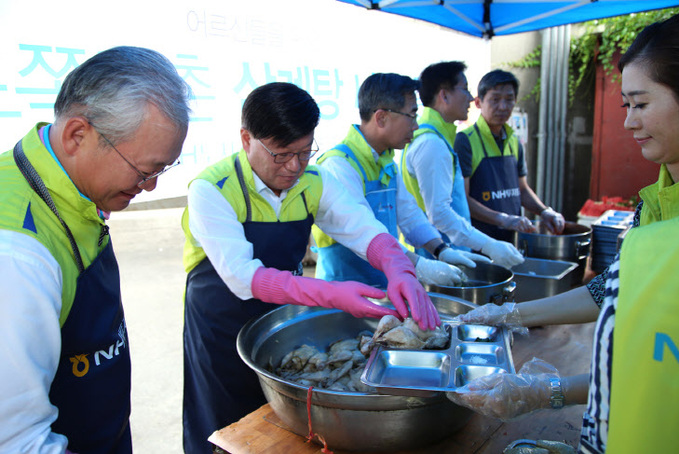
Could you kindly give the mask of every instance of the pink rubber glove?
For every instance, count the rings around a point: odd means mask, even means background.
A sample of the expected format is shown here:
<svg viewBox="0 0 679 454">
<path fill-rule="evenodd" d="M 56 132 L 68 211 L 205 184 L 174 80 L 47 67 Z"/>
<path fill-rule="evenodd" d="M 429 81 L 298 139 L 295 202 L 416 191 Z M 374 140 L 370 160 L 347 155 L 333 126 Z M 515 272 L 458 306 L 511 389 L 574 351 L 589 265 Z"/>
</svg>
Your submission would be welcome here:
<svg viewBox="0 0 679 454">
<path fill-rule="evenodd" d="M 407 257 L 394 237 L 387 233 L 383 233 L 376 236 L 368 246 L 367 257 L 371 266 L 384 272 L 388 281 L 387 296 L 403 319 L 409 316 L 408 305 L 410 308 L 410 314 L 422 330 L 431 330 L 441 324 L 439 315 L 429 296 L 417 279 L 415 268 Z"/>
<path fill-rule="evenodd" d="M 330 282 L 318 279 L 292 275 L 290 271 L 282 271 L 272 268 L 260 267 L 256 271 L 251 285 L 253 296 L 263 302 L 278 304 L 298 304 L 308 306 L 317 306 L 340 309 L 356 317 L 361 318 L 365 317 L 380 318 L 386 315 L 399 316 L 396 312 L 386 307 L 370 302 L 366 297 L 380 299 L 385 297 L 384 292 L 374 287 L 353 281 L 341 282 L 334 281 Z"/>
</svg>

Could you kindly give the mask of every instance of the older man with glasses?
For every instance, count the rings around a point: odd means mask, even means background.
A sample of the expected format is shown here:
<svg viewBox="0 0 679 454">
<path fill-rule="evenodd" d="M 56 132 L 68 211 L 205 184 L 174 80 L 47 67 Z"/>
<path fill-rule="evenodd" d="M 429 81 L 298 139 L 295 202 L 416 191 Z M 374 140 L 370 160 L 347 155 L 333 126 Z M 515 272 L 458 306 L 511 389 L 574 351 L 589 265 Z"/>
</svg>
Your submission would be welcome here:
<svg viewBox="0 0 679 454">
<path fill-rule="evenodd" d="M 0 307 L 0 329 L 4 338 L 0 356 L 0 452 L 105 453 L 127 454 L 132 452 L 129 418 L 130 410 L 131 370 L 127 331 L 121 300 L 119 271 L 105 221 L 109 212 L 125 209 L 138 193 L 155 189 L 156 177 L 177 163 L 188 128 L 190 90 L 168 59 L 151 50 L 132 47 L 118 47 L 99 53 L 80 65 L 65 78 L 54 105 L 55 123 L 38 123 L 14 148 L 0 156 L 0 283 L 4 295 Z"/>
<path fill-rule="evenodd" d="M 398 169 L 394 161 L 395 149 L 401 149 L 412 140 L 414 131 L 418 130 L 416 93 L 419 84 L 410 77 L 392 73 L 377 73 L 367 77 L 359 89 L 358 104 L 361 123 L 352 125 L 345 139 L 318 160 L 318 164 L 335 176 L 349 192 L 374 213 L 377 219 L 385 225 L 390 234 L 397 238 L 400 230 L 410 243 L 427 250 L 439 260 L 430 260 L 409 251 L 405 252 L 415 266 L 418 279 L 425 284 L 456 285 L 464 278 L 463 272 L 453 265 L 475 266 L 474 260 L 489 261 L 485 256 L 454 250 L 444 243 L 438 231 L 431 225 L 398 175 Z M 323 232 L 318 226 L 314 226 L 313 232 L 316 243 L 319 247 L 316 277 L 327 280 L 353 280 L 384 288 L 387 284 L 386 275 Z"/>
<path fill-rule="evenodd" d="M 114 144 L 103 134 L 99 132 L 100 135 L 104 140 L 138 175 L 140 180 L 137 184 L 138 187 L 143 189 L 147 182 L 153 180 L 170 169 L 180 164 L 180 159 L 178 159 L 173 163 L 164 167 L 161 170 L 149 173 L 140 170 L 116 148 Z M 90 121 L 90 125 L 94 126 Z"/>
<path fill-rule="evenodd" d="M 184 351 L 184 448 L 187 453 L 210 452 L 207 439 L 212 432 L 240 419 L 266 402 L 256 374 L 240 359 L 236 347 L 236 337 L 242 326 L 253 317 L 260 316 L 282 304 L 291 304 L 341 309 L 357 317 L 412 316 L 422 329 L 432 329 L 441 323 L 435 307 L 415 276 L 415 270 L 395 239 L 373 215 L 370 209 L 358 203 L 329 173 L 308 163 L 317 149 L 313 134 L 321 116 L 318 105 L 307 92 L 290 83 L 272 83 L 257 88 L 247 97 L 242 110 L 241 142 L 242 150 L 207 168 L 190 184 L 183 226 L 187 238 L 183 262 L 188 273 L 185 304 Z M 367 298 L 384 298 L 385 292 L 358 282 L 331 282 L 302 276 L 302 262 L 313 223 L 385 274 L 388 280 L 387 293 L 396 310 L 370 302 Z"/>
</svg>

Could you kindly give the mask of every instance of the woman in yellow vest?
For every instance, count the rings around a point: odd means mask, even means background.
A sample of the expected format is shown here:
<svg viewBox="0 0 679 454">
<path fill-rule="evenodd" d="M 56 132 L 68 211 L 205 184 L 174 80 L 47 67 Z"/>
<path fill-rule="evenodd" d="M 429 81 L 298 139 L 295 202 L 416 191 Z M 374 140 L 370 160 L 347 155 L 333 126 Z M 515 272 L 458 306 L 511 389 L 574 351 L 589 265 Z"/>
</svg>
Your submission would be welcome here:
<svg viewBox="0 0 679 454">
<path fill-rule="evenodd" d="M 676 452 L 679 446 L 679 347 L 679 282 L 673 274 L 679 255 L 679 184 L 679 109 L 679 14 L 669 19 L 647 26 L 621 58 L 623 108 L 628 109 L 624 127 L 632 132 L 645 158 L 661 165 L 659 181 L 640 191 L 642 201 L 638 207 L 635 225 L 625 239 L 619 256 L 606 272 L 603 301 L 600 309 L 589 298 L 575 299 L 574 295 L 591 295 L 578 289 L 555 297 L 503 307 L 489 305 L 460 317 L 464 322 L 532 326 L 549 323 L 591 322 L 598 315 L 590 376 L 560 377 L 555 368 L 543 374 L 492 376 L 472 383 L 449 397 L 456 402 L 506 420 L 537 409 L 587 403 L 579 449 L 583 453 L 655 453 Z"/>
</svg>

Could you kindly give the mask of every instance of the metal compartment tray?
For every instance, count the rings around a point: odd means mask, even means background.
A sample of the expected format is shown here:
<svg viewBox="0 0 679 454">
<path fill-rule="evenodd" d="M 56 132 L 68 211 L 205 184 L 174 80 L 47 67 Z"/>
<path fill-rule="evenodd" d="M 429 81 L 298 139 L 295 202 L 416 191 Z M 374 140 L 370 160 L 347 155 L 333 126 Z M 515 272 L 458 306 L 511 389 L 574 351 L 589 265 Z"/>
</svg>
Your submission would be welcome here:
<svg viewBox="0 0 679 454">
<path fill-rule="evenodd" d="M 481 325 L 463 324 L 456 321 L 444 321 L 442 327 L 450 333 L 450 345 L 444 349 L 420 350 L 392 349 L 379 346 L 372 351 L 361 378 L 361 382 L 373 387 L 381 394 L 429 397 L 439 392 L 452 391 L 474 379 L 495 373 L 515 373 L 511 351 L 511 335 L 505 328 Z"/>
<path fill-rule="evenodd" d="M 524 262 L 511 268 L 516 283 L 515 298 L 515 302 L 522 302 L 552 296 L 570 290 L 573 285 L 571 277 L 565 278 L 568 274 L 573 272 L 579 265 L 574 262 L 531 258 L 527 257 Z"/>
</svg>

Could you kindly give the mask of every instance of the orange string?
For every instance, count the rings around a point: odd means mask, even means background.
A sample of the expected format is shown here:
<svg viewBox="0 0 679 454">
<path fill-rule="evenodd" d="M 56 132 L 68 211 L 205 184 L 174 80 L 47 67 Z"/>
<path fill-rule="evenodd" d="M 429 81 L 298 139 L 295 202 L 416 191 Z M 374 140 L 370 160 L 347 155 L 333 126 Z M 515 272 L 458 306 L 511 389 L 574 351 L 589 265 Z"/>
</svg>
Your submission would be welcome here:
<svg viewBox="0 0 679 454">
<path fill-rule="evenodd" d="M 323 437 L 319 434 L 314 434 L 312 426 L 311 415 L 311 408 L 312 394 L 313 386 L 309 386 L 307 394 L 307 405 L 308 423 L 309 433 L 307 437 L 307 443 L 311 442 L 315 436 L 323 443 L 323 447 L 321 452 L 325 454 L 335 454 L 328 447 L 327 443 Z"/>
</svg>

